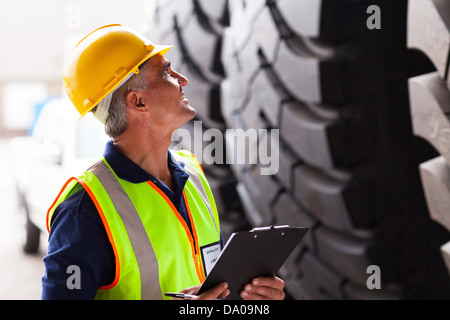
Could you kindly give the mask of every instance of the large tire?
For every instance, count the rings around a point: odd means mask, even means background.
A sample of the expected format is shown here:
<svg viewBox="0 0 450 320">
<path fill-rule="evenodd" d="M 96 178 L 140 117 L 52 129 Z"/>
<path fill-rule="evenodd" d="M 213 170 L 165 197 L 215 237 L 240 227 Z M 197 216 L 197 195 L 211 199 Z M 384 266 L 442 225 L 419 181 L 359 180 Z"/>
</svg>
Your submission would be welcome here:
<svg viewBox="0 0 450 320">
<path fill-rule="evenodd" d="M 410 0 L 408 15 L 408 44 L 410 48 L 421 51 L 429 58 L 436 68 L 435 72 L 411 78 L 409 83 L 412 118 L 414 133 L 429 142 L 438 152 L 439 156 L 420 165 L 421 176 L 430 213 L 432 219 L 436 221 L 450 231 L 450 117 L 450 84 L 449 71 L 450 55 L 449 51 L 450 41 L 450 3 L 445 1 L 425 0 Z M 450 270 L 450 241 L 440 248 L 448 269 Z"/>
<path fill-rule="evenodd" d="M 449 297 L 450 282 L 437 246 L 439 235 L 448 238 L 448 234 L 432 223 L 429 218 L 417 168 L 420 162 L 435 155 L 435 151 L 422 141 L 413 137 L 409 110 L 407 82 L 410 76 L 433 70 L 429 62 L 420 55 L 406 49 L 407 0 L 376 1 L 382 11 L 382 30 L 370 30 L 366 27 L 367 11 L 372 1 L 327 0 L 317 1 L 277 0 L 230 1 L 230 26 L 225 31 L 223 55 L 226 77 L 222 84 L 222 112 L 228 127 L 247 129 L 280 129 L 280 171 L 274 176 L 259 175 L 260 166 L 234 165 L 233 170 L 239 182 L 238 191 L 249 221 L 255 226 L 285 223 L 310 227 L 309 234 L 281 272 L 287 283 L 287 291 L 295 299 L 351 299 Z M 381 267 L 381 290 L 368 290 L 368 267 L 372 265 Z"/>
<path fill-rule="evenodd" d="M 363 0 L 155 0 L 150 12 L 151 37 L 156 42 L 177 45 L 169 54 L 175 68 L 191 79 L 186 93 L 206 128 L 227 129 L 280 129 L 280 139 L 278 145 L 280 152 L 279 172 L 270 176 L 260 175 L 261 165 L 222 165 L 204 166 L 216 191 L 222 221 L 230 221 L 228 232 L 245 228 L 247 220 L 254 226 L 281 224 L 310 227 L 309 233 L 279 273 L 286 282 L 287 293 L 294 299 L 373 299 L 450 298 L 450 280 L 439 250 L 440 245 L 448 239 L 448 232 L 429 218 L 418 169 L 419 164 L 436 156 L 436 152 L 429 144 L 413 135 L 408 96 L 408 78 L 433 71 L 434 67 L 423 55 L 408 49 L 406 44 L 407 0 L 380 0 L 376 2 L 382 11 L 382 30 L 370 30 L 366 27 L 367 9 L 374 2 Z M 381 271 L 381 290 L 367 289 L 368 268 L 371 264 L 379 266 Z M 271 140 L 271 136 L 261 135 L 255 144 L 262 145 Z M 185 127 L 193 132 L 193 122 Z M 241 216 L 241 204 L 247 219 Z"/>
</svg>

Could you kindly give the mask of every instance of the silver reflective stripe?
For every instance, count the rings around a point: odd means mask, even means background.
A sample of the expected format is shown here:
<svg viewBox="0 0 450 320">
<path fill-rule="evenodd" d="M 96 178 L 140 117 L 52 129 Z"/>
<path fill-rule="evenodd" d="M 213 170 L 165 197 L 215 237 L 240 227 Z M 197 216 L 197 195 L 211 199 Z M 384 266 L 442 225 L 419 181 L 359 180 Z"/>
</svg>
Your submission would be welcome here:
<svg viewBox="0 0 450 320">
<path fill-rule="evenodd" d="M 190 164 L 186 163 L 185 164 L 185 171 L 190 175 L 189 179 L 193 184 L 198 192 L 206 206 L 208 210 L 215 227 L 218 236 L 220 239 L 220 234 L 218 229 L 216 223 L 211 205 L 205 189 L 200 177 L 198 173 Z"/>
<path fill-rule="evenodd" d="M 162 300 L 162 295 L 159 282 L 158 262 L 146 231 L 138 214 L 132 202 L 123 188 L 109 167 L 101 160 L 89 170 L 98 178 L 108 194 L 125 226 L 126 230 L 139 266 L 141 282 L 141 298 L 144 300 Z"/>
</svg>

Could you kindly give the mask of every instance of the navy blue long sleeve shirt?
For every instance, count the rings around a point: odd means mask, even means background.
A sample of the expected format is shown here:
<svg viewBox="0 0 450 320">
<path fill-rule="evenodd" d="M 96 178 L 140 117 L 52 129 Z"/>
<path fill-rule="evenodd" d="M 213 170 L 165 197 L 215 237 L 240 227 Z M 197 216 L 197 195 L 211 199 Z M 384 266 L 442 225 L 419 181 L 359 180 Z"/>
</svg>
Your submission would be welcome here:
<svg viewBox="0 0 450 320">
<path fill-rule="evenodd" d="M 56 208 L 52 220 L 52 225 L 49 236 L 48 252 L 44 259 L 45 273 L 42 279 L 42 299 L 93 299 L 99 287 L 113 283 L 115 273 L 115 259 L 113 251 L 103 224 L 92 200 L 85 190 L 81 189 L 68 198 Z M 154 182 L 167 196 L 186 221 L 190 229 L 191 226 L 182 192 L 190 175 L 184 171 L 184 163 L 174 160 L 169 150 L 168 164 L 172 177 L 174 191 L 170 190 L 166 185 L 145 171 L 120 152 L 110 140 L 105 147 L 104 156 L 114 171 L 120 178 L 132 183 L 140 183 L 150 181 Z M 72 273 L 67 271 L 68 267 L 74 265 L 80 267 L 81 289 L 69 289 L 66 282 Z"/>
</svg>

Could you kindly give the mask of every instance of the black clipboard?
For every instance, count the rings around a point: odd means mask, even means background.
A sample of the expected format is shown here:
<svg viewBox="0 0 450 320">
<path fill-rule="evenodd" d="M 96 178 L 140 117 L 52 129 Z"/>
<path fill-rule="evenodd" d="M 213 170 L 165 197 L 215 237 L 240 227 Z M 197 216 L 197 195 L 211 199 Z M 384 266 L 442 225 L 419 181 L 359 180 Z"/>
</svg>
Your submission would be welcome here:
<svg viewBox="0 0 450 320">
<path fill-rule="evenodd" d="M 221 282 L 227 282 L 231 294 L 226 298 L 232 300 L 237 300 L 241 299 L 240 294 L 246 284 L 256 277 L 273 276 L 277 273 L 291 253 L 297 246 L 307 232 L 309 228 L 299 227 L 280 226 L 276 227 L 271 226 L 264 228 L 256 228 L 250 231 L 233 233 L 230 237 L 220 256 L 203 283 L 197 294 L 197 296 L 207 291 Z"/>
</svg>

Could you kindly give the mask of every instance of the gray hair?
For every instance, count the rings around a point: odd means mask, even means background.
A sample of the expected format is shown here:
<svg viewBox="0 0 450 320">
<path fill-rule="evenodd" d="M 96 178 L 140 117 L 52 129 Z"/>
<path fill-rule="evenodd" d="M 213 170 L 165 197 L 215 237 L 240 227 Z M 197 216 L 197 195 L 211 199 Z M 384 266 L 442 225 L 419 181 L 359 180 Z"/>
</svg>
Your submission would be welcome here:
<svg viewBox="0 0 450 320">
<path fill-rule="evenodd" d="M 144 62 L 139 68 L 140 72 L 137 74 L 135 74 L 123 84 L 113 93 L 111 102 L 109 110 L 109 115 L 106 121 L 105 126 L 105 130 L 106 134 L 112 138 L 114 138 L 122 134 L 128 128 L 127 105 L 126 97 L 129 92 L 135 90 L 144 90 L 148 89 L 148 85 L 145 76 L 146 72 L 141 72 L 145 64 Z M 95 109 L 92 111 L 95 112 Z"/>
</svg>

